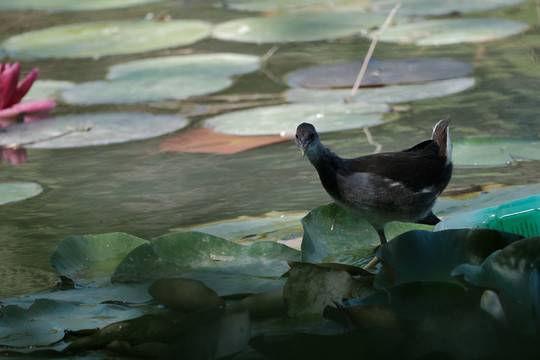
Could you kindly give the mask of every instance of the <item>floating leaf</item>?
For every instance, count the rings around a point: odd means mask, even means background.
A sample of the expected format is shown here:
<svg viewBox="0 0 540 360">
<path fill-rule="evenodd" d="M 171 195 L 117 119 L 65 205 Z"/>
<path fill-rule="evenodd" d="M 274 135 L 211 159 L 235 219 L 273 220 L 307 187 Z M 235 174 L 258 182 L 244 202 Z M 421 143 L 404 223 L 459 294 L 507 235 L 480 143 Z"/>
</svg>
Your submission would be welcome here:
<svg viewBox="0 0 540 360">
<path fill-rule="evenodd" d="M 307 7 L 314 6 L 318 7 L 328 5 L 328 0 L 297 0 L 293 2 L 289 0 L 228 0 L 224 4 L 226 8 L 239 11 L 268 11 L 283 10 L 287 11 L 301 9 Z"/>
<path fill-rule="evenodd" d="M 272 144 L 290 140 L 289 138 L 277 135 L 269 136 L 239 136 L 223 134 L 218 133 L 209 128 L 203 127 L 189 130 L 178 135 L 167 139 L 160 143 L 160 150 L 167 152 L 205 153 L 220 154 L 233 154 Z"/>
<path fill-rule="evenodd" d="M 62 94 L 62 100 L 68 103 L 82 105 L 104 104 L 111 103 L 116 104 L 146 102 L 168 100 L 177 100 L 211 93 L 219 91 L 228 87 L 232 84 L 232 80 L 226 77 L 219 77 L 203 74 L 192 74 L 189 75 L 159 79 L 148 77 L 111 81 L 98 81 L 82 83 L 66 89 Z"/>
<path fill-rule="evenodd" d="M 302 243 L 302 261 L 317 263 L 324 262 L 339 262 L 358 266 L 363 265 L 372 257 L 374 248 L 380 244 L 379 237 L 373 227 L 367 222 L 345 210 L 334 202 L 329 204 L 320 206 L 312 210 L 302 220 L 304 235 Z M 425 228 L 426 225 L 407 223 L 390 223 L 387 227 L 387 236 L 389 240 L 395 235 L 412 229 Z"/>
<path fill-rule="evenodd" d="M 289 104 L 274 106 L 261 107 L 224 114 L 206 120 L 205 125 L 213 129 L 217 132 L 234 135 L 270 135 L 293 136 L 298 125 L 303 122 L 308 122 L 314 125 L 320 133 L 368 127 L 382 124 L 396 118 L 390 114 L 382 116 L 391 110 L 384 104 L 365 104 L 361 103 L 341 104 L 332 104 Z"/>
<path fill-rule="evenodd" d="M 478 265 L 485 259 L 494 252 L 523 237 L 522 236 L 487 229 L 458 229 L 435 232 L 421 231 L 411 231 L 398 236 L 377 251 L 377 255 L 384 265 L 385 271 L 378 274 L 376 278 L 375 285 L 382 288 L 386 283 L 386 276 L 391 275 L 394 284 L 422 281 L 430 281 L 445 282 L 457 284 L 462 284 L 451 275 L 451 271 L 457 266 L 464 263 Z"/>
<path fill-rule="evenodd" d="M 374 86 L 417 83 L 455 78 L 460 77 L 472 71 L 472 66 L 464 62 L 446 59 L 411 58 L 405 59 L 373 60 L 369 62 L 366 72 L 360 86 Z M 350 88 L 354 85 L 357 76 L 362 66 L 363 61 L 342 63 L 332 63 L 299 70 L 287 75 L 286 79 L 289 85 L 294 87 L 317 88 L 321 89 L 328 88 Z"/>
<path fill-rule="evenodd" d="M 429 82 L 423 84 L 397 85 L 369 88 L 360 88 L 354 97 L 354 101 L 368 103 L 400 103 L 439 97 L 446 96 L 469 89 L 475 84 L 474 78 L 460 78 L 456 79 L 452 79 Z M 294 88 L 285 92 L 286 99 L 290 102 L 317 103 L 342 102 L 350 96 L 350 89 L 322 89 L 316 90 L 300 88 Z"/>
<path fill-rule="evenodd" d="M 258 216 L 243 216 L 233 219 L 209 223 L 182 228 L 174 228 L 173 231 L 196 231 L 218 236 L 233 241 L 241 242 L 267 240 L 274 241 L 282 240 L 284 238 L 297 237 L 301 236 L 302 230 L 300 219 L 307 214 L 304 212 L 281 212 L 274 211 Z"/>
<path fill-rule="evenodd" d="M 155 115 L 143 113 L 97 113 L 91 114 L 66 116 L 47 119 L 29 123 L 22 123 L 3 128 L 0 134 L 0 145 L 20 144 L 26 147 L 39 148 L 64 148 L 103 145 L 139 140 L 162 135 L 181 129 L 187 124 L 187 120 L 180 115 Z"/>
<path fill-rule="evenodd" d="M 291 13 L 267 17 L 253 17 L 233 20 L 216 25 L 213 30 L 212 35 L 216 39 L 243 42 L 258 43 L 304 42 L 336 39 L 356 35 L 374 26 L 379 26 L 384 21 L 383 17 L 367 13 L 332 13 L 319 12 L 315 13 Z"/>
<path fill-rule="evenodd" d="M 453 163 L 458 166 L 506 166 L 519 161 L 536 160 L 540 160 L 540 139 L 522 139 L 482 136 L 469 137 L 458 139 L 453 142 Z"/>
<path fill-rule="evenodd" d="M 115 65 L 110 68 L 106 78 L 110 80 L 123 79 L 130 79 L 143 77 L 160 78 L 166 78 L 172 76 L 181 76 L 192 75 L 195 73 L 203 73 L 208 76 L 213 76 L 228 77 L 234 75 L 238 75 L 255 71 L 260 68 L 260 58 L 256 56 L 250 55 L 230 53 L 211 53 L 207 54 L 197 54 L 178 56 L 171 56 L 151 58 L 127 62 Z"/>
<path fill-rule="evenodd" d="M 101 22 L 74 24 L 53 27 L 29 32 L 14 36 L 3 42 L 2 47 L 11 57 L 27 59 L 58 58 L 94 58 L 104 56 L 137 53 L 191 44 L 208 36 L 211 27 L 209 23 L 197 20 L 184 20 L 158 21 L 144 20 L 136 22 Z"/>
<path fill-rule="evenodd" d="M 207 286 L 221 295 L 225 293 L 230 294 L 274 290 L 284 285 L 279 277 L 288 270 L 287 259 L 299 259 L 299 252 L 284 245 L 266 241 L 256 242 L 249 245 L 241 245 L 207 234 L 195 232 L 184 232 L 164 235 L 154 239 L 149 244 L 143 245 L 135 249 L 125 257 L 116 270 L 115 279 L 119 281 L 144 281 L 173 276 L 180 276 L 201 281 Z M 256 282 L 250 282 L 250 278 L 256 278 Z"/>
<path fill-rule="evenodd" d="M 102 0 L 82 1 L 60 0 L 37 1 L 31 0 L 0 0 L 0 8 L 11 9 L 49 11 L 72 11 L 99 10 L 129 7 L 162 1 L 160 0 Z"/>
<path fill-rule="evenodd" d="M 521 33 L 529 28 L 528 24 L 520 21 L 490 18 L 463 18 L 461 19 L 446 19 L 424 20 L 408 23 L 399 23 L 388 28 L 380 37 L 380 41 L 401 43 L 402 44 L 415 44 L 420 46 L 456 44 L 461 43 L 476 43 L 496 40 Z M 369 38 L 374 35 L 368 35 Z"/>
<path fill-rule="evenodd" d="M 23 347 L 49 345 L 63 339 L 67 330 L 73 331 L 100 328 L 114 322 L 137 317 L 143 314 L 145 310 L 138 308 L 129 308 L 124 306 L 104 304 L 94 304 L 88 307 L 88 304 L 46 299 L 37 299 L 28 310 L 15 305 L 4 306 L 1 310 L 0 325 L 2 329 L 0 336 L 0 345 L 16 347 Z"/>
<path fill-rule="evenodd" d="M 112 275 L 114 271 L 125 255 L 138 246 L 148 242 L 146 240 L 123 233 L 110 233 L 108 234 L 71 236 L 64 239 L 58 244 L 55 252 L 50 261 L 51 265 L 57 270 L 58 275 L 68 278 L 78 284 L 83 285 L 98 284 L 100 285 L 109 283 Z"/>
<path fill-rule="evenodd" d="M 7 182 L 5 183 L 0 183 L 0 205 L 3 205 L 13 203 L 20 201 L 39 195 L 44 189 L 39 184 L 31 182 Z"/>
<path fill-rule="evenodd" d="M 24 96 L 24 101 L 35 100 L 54 97 L 55 94 L 75 85 L 74 83 L 69 81 L 51 80 L 36 80 L 33 84 L 28 93 Z"/>
<path fill-rule="evenodd" d="M 403 16 L 409 16 L 414 15 L 418 16 L 433 15 L 446 15 L 456 13 L 465 13 L 486 11 L 502 7 L 509 7 L 523 2 L 527 0 L 455 0 L 451 1 L 441 0 L 408 0 L 399 8 L 399 14 Z M 378 12 L 386 14 L 395 6 L 395 0 L 378 0 L 373 8 Z"/>
</svg>

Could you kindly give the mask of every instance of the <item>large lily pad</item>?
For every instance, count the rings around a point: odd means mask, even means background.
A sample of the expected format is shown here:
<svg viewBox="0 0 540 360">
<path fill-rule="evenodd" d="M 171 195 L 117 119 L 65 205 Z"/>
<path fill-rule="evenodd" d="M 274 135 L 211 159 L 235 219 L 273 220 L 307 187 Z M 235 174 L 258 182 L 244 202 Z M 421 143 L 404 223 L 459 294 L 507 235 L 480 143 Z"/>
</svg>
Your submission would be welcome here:
<svg viewBox="0 0 540 360">
<path fill-rule="evenodd" d="M 180 276 L 201 281 L 207 286 L 221 295 L 225 293 L 230 294 L 252 292 L 256 290 L 274 290 L 284 285 L 279 277 L 288 270 L 287 259 L 299 260 L 299 252 L 284 245 L 267 241 L 256 242 L 249 245 L 240 245 L 212 235 L 196 232 L 184 232 L 164 235 L 154 239 L 149 244 L 143 245 L 135 249 L 125 257 L 116 270 L 115 277 L 116 281 L 144 281 L 173 276 Z M 255 282 L 249 280 L 256 278 Z"/>
<path fill-rule="evenodd" d="M 472 71 L 472 66 L 464 62 L 446 59 L 412 58 L 406 59 L 373 60 L 369 62 L 366 72 L 360 86 L 374 86 L 417 83 L 460 77 Z M 292 87 L 318 88 L 352 88 L 364 61 L 344 63 L 335 63 L 312 67 L 296 71 L 286 77 L 287 81 Z"/>
<path fill-rule="evenodd" d="M 146 240 L 123 233 L 111 233 L 109 234 L 72 236 L 66 238 L 59 243 L 50 261 L 51 265 L 57 270 L 58 275 L 68 278 L 80 285 L 103 284 L 110 283 L 110 279 L 116 268 L 126 254 L 138 246 L 148 242 Z"/>
<path fill-rule="evenodd" d="M 225 8 L 241 11 L 269 11 L 282 10 L 286 11 L 302 9 L 306 7 L 315 6 L 319 7 L 328 5 L 328 0 L 297 0 L 292 2 L 289 0 L 228 0 L 223 3 Z"/>
<path fill-rule="evenodd" d="M 70 87 L 74 86 L 74 83 L 69 81 L 53 80 L 38 80 L 34 82 L 28 93 L 25 95 L 24 100 L 26 101 L 33 100 L 37 100 L 45 98 L 53 98 L 58 93 Z"/>
<path fill-rule="evenodd" d="M 281 212 L 274 211 L 258 216 L 242 216 L 238 218 L 181 228 L 174 228 L 173 231 L 197 231 L 221 237 L 225 239 L 242 243 L 262 240 L 277 241 L 286 238 L 297 237 L 301 236 L 302 230 L 300 219 L 307 214 L 304 212 Z"/>
<path fill-rule="evenodd" d="M 8 204 L 13 203 L 20 201 L 39 195 L 44 189 L 39 184 L 31 182 L 7 182 L 5 183 L 0 183 L 0 205 Z"/>
<path fill-rule="evenodd" d="M 314 125 L 320 133 L 368 127 L 382 124 L 396 118 L 393 114 L 383 114 L 391 111 L 386 104 L 375 104 L 353 103 L 349 104 L 331 103 L 329 104 L 289 104 L 274 106 L 261 107 L 220 115 L 206 120 L 205 125 L 213 129 L 217 132 L 234 135 L 270 135 L 293 136 L 299 123 L 308 122 Z"/>
<path fill-rule="evenodd" d="M 469 137 L 458 139 L 453 142 L 453 163 L 458 166 L 505 166 L 514 164 L 515 162 L 533 160 L 540 160 L 540 139 L 522 139 L 484 136 Z"/>
<path fill-rule="evenodd" d="M 451 1 L 441 0 L 408 0 L 402 4 L 399 10 L 399 15 L 406 16 L 414 15 L 418 16 L 433 15 L 446 15 L 454 13 L 465 13 L 485 11 L 503 7 L 507 7 L 521 3 L 527 0 L 455 0 Z M 372 10 L 382 13 L 387 14 L 396 3 L 394 0 L 380 0 L 371 6 Z"/>
<path fill-rule="evenodd" d="M 426 99 L 450 95 L 471 88 L 475 83 L 474 78 L 458 78 L 429 82 L 422 84 L 396 85 L 368 88 L 360 88 L 354 97 L 354 101 L 369 103 L 400 103 Z M 294 88 L 285 92 L 285 96 L 289 102 L 310 102 L 314 103 L 341 102 L 350 96 L 350 89 L 316 89 Z"/>
<path fill-rule="evenodd" d="M 111 81 L 102 81 L 88 82 L 76 85 L 65 90 L 62 94 L 62 100 L 68 103 L 83 105 L 114 103 L 129 103 L 146 102 L 168 100 L 175 100 L 212 93 L 226 88 L 232 84 L 232 80 L 226 77 L 219 77 L 203 74 L 193 74 L 189 75 L 164 78 L 157 78 L 146 77 L 142 78 Z"/>
<path fill-rule="evenodd" d="M 258 43 L 306 42 L 336 39 L 356 35 L 374 26 L 379 26 L 385 21 L 383 17 L 367 13 L 334 13 L 317 12 L 313 13 L 292 13 L 267 17 L 253 17 L 233 20 L 216 25 L 212 32 L 212 36 L 218 39 L 242 42 Z"/>
<path fill-rule="evenodd" d="M 464 18 L 460 19 L 447 19 L 425 20 L 409 23 L 399 23 L 388 28 L 380 37 L 380 41 L 401 43 L 402 44 L 414 44 L 422 46 L 427 45 L 441 45 L 463 43 L 476 43 L 496 40 L 521 33 L 529 28 L 528 24 L 520 21 L 490 18 Z"/>
<path fill-rule="evenodd" d="M 94 10 L 99 10 L 128 7 L 163 1 L 161 0 L 102 0 L 82 1 L 60 0 L 37 1 L 31 0 L 0 0 L 0 8 L 10 9 L 29 10 L 52 11 L 71 11 Z"/>
<path fill-rule="evenodd" d="M 143 113 L 96 113 L 98 114 L 75 115 L 46 119 L 36 122 L 16 124 L 2 129 L 0 136 L 0 145 L 20 144 L 27 147 L 40 148 L 66 148 L 113 144 L 155 137 L 181 129 L 187 124 L 187 120 L 180 115 L 155 115 Z"/>
<path fill-rule="evenodd" d="M 115 65 L 110 68 L 106 79 L 128 79 L 144 77 L 161 78 L 166 78 L 172 76 L 179 76 L 192 75 L 195 73 L 203 73 L 209 76 L 216 76 L 225 77 L 247 73 L 254 71 L 260 68 L 260 58 L 256 56 L 250 55 L 230 53 L 211 53 L 207 54 L 196 54 L 180 56 L 172 56 L 152 58 L 127 62 Z"/>
<path fill-rule="evenodd" d="M 104 56 L 137 53 L 191 44 L 208 36 L 211 27 L 209 23 L 197 20 L 177 20 L 162 22 L 147 20 L 135 22 L 102 22 L 86 23 L 58 26 L 25 33 L 11 37 L 2 43 L 2 47 L 11 57 L 27 59 L 56 58 L 94 58 Z"/>
<path fill-rule="evenodd" d="M 345 210 L 334 202 L 315 208 L 302 219 L 304 234 L 302 245 L 302 261 L 318 263 L 323 262 L 336 262 L 354 265 L 364 265 L 373 255 L 373 249 L 380 244 L 379 236 L 373 227 L 367 222 Z M 390 223 L 385 230 L 388 239 L 408 230 L 429 228 L 429 226 L 410 223 Z"/>
</svg>

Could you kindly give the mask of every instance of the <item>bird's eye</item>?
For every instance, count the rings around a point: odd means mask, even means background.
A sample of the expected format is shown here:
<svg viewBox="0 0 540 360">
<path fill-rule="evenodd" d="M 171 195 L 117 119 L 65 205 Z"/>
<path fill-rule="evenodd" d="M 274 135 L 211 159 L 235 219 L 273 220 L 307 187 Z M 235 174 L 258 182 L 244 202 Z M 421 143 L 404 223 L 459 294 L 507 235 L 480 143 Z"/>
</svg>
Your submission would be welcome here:
<svg viewBox="0 0 540 360">
<path fill-rule="evenodd" d="M 297 134 L 295 135 L 296 139 L 298 139 L 298 135 Z"/>
</svg>

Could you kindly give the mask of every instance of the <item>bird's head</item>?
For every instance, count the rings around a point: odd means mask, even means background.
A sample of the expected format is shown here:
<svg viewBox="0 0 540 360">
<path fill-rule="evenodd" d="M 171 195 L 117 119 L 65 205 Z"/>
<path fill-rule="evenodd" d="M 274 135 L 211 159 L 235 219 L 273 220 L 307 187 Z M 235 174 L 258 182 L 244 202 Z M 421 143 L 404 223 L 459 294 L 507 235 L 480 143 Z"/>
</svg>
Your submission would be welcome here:
<svg viewBox="0 0 540 360">
<path fill-rule="evenodd" d="M 319 141 L 319 137 L 317 132 L 312 124 L 306 123 L 301 123 L 297 128 L 295 139 L 295 143 L 301 151 L 303 157 L 308 152 L 315 149 Z"/>
</svg>

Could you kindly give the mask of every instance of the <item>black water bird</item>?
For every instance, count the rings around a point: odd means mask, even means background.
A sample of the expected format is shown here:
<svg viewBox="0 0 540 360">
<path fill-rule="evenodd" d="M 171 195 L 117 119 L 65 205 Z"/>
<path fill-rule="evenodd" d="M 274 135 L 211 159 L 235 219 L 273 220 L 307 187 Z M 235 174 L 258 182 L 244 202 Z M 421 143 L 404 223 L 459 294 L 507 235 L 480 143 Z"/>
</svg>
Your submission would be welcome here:
<svg viewBox="0 0 540 360">
<path fill-rule="evenodd" d="M 295 142 L 305 156 L 306 155 L 319 174 L 322 185 L 334 201 L 346 209 L 367 221 L 374 227 L 379 235 L 381 244 L 385 245 L 384 225 L 391 221 L 414 222 L 433 225 L 441 221 L 431 210 L 437 198 L 450 181 L 453 166 L 451 160 L 452 147 L 449 132 L 449 118 L 439 121 L 434 127 L 431 139 L 422 142 L 410 148 L 401 151 L 372 154 L 352 159 L 343 159 L 333 153 L 320 142 L 319 136 L 314 126 L 308 123 L 302 123 L 297 128 Z"/>
</svg>

